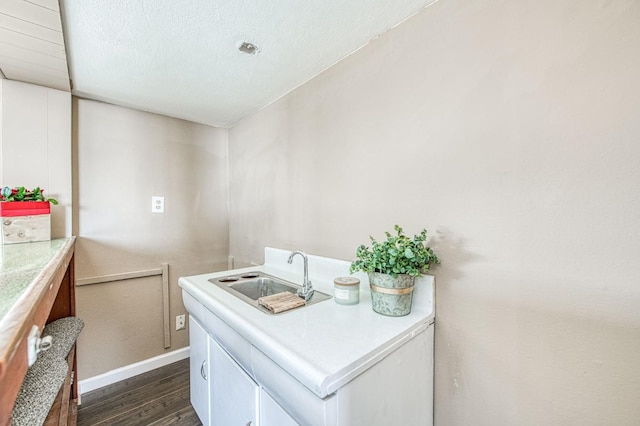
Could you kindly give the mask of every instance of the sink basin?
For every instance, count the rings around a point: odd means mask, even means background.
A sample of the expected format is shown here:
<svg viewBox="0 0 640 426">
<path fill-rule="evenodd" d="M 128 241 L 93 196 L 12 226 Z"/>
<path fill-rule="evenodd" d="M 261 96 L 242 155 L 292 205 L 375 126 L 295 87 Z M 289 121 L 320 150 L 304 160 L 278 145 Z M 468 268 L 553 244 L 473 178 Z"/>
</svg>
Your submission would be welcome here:
<svg viewBox="0 0 640 426">
<path fill-rule="evenodd" d="M 234 290 L 253 300 L 257 300 L 261 297 L 279 293 L 286 291 L 296 294 L 297 290 L 294 286 L 284 283 L 284 282 L 267 277 L 260 277 L 253 279 L 246 280 L 230 285 L 229 287 Z"/>
<path fill-rule="evenodd" d="M 301 286 L 259 271 L 255 271 L 242 274 L 209 279 L 210 282 L 222 289 L 254 307 L 262 312 L 273 315 L 273 313 L 264 307 L 258 304 L 258 298 L 287 291 L 296 295 Z M 307 301 L 305 305 L 297 309 L 330 299 L 330 295 L 315 290 L 311 299 Z"/>
</svg>

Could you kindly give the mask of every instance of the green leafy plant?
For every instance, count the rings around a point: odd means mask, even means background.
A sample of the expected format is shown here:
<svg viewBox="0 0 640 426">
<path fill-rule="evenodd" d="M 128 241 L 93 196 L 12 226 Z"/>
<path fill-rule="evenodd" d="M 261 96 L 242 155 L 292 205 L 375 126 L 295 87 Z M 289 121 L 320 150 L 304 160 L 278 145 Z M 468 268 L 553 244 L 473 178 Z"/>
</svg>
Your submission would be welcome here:
<svg viewBox="0 0 640 426">
<path fill-rule="evenodd" d="M 370 238 L 372 243 L 371 247 L 359 246 L 356 251 L 356 259 L 350 266 L 350 273 L 359 271 L 384 273 L 395 277 L 399 274 L 407 274 L 413 276 L 418 276 L 429 271 L 430 264 L 440 264 L 439 260 L 431 248 L 426 245 L 427 233 L 426 228 L 412 238 L 405 235 L 401 227 L 394 225 L 395 235 L 385 232 L 387 239 L 381 242 L 376 241 L 371 235 Z"/>
<path fill-rule="evenodd" d="M 10 188 L 5 185 L 0 192 L 0 201 L 11 202 L 18 201 L 16 202 L 25 201 L 34 201 L 49 202 L 52 204 L 57 205 L 58 201 L 52 198 L 46 198 L 43 193 L 42 189 L 38 187 L 32 190 L 28 190 L 23 187 Z"/>
</svg>

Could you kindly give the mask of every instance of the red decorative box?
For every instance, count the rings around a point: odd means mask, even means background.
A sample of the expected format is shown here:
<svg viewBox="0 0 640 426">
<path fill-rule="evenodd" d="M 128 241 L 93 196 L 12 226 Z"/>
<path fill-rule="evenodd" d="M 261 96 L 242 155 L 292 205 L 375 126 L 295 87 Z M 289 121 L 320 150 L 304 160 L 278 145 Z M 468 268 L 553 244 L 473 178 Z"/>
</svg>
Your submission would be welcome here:
<svg viewBox="0 0 640 426">
<path fill-rule="evenodd" d="M 14 202 L 0 202 L 0 217 L 32 216 L 37 215 L 50 214 L 50 203 L 47 201 L 18 201 Z"/>
<path fill-rule="evenodd" d="M 18 243 L 50 240 L 51 231 L 50 218 L 50 203 L 47 201 L 14 201 L 12 202 L 0 202 L 0 225 L 1 229 L 0 238 L 2 244 L 11 244 Z"/>
</svg>

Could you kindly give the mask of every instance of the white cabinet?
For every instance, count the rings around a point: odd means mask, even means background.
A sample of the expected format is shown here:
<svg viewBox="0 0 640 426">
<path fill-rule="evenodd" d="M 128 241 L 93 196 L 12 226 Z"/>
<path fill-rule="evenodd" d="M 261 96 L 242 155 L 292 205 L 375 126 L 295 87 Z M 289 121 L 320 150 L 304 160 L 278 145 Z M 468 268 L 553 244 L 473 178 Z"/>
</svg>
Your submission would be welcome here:
<svg viewBox="0 0 640 426">
<path fill-rule="evenodd" d="M 257 410 L 259 402 L 259 387 L 218 344 L 214 339 L 209 338 L 209 353 L 211 365 L 210 388 L 211 425 L 257 425 Z"/>
<path fill-rule="evenodd" d="M 212 339 L 198 321 L 191 315 L 189 332 L 190 344 L 190 394 L 191 402 L 197 414 L 204 425 L 256 425 L 259 397 L 259 387 L 220 346 L 214 339 Z"/>
<path fill-rule="evenodd" d="M 298 425 L 288 413 L 263 389 L 253 379 L 240 365 L 251 366 L 249 355 L 252 351 L 249 343 L 223 323 L 217 316 L 205 309 L 190 295 L 186 294 L 182 297 L 190 314 L 189 327 L 190 351 L 190 400 L 197 414 L 204 426 L 248 425 L 281 426 Z M 225 343 L 226 350 L 219 344 L 218 340 Z M 232 358 L 228 352 L 233 352 L 237 358 Z"/>
<path fill-rule="evenodd" d="M 210 372 L 209 353 L 209 336 L 201 325 L 191 315 L 189 327 L 190 351 L 190 393 L 191 403 L 203 424 L 207 425 L 210 424 L 209 383 Z"/>
<path fill-rule="evenodd" d="M 245 342 L 211 313 L 204 310 L 204 328 L 192 313 L 190 322 L 191 368 L 191 402 L 204 425 L 217 426 L 235 425 L 288 426 L 307 424 L 330 426 L 349 426 L 355 424 L 365 424 L 369 426 L 385 426 L 389 424 L 412 424 L 431 425 L 433 417 L 433 350 L 433 326 L 429 327 L 329 396 L 320 398 L 255 348 L 246 349 Z M 246 352 L 250 352 L 250 362 L 242 362 L 243 357 L 248 359 Z M 245 351 L 237 351 L 239 346 Z"/>
<path fill-rule="evenodd" d="M 260 328 L 261 333 L 252 335 L 243 317 L 226 318 L 201 303 L 188 292 L 183 291 L 183 300 L 191 318 L 191 352 L 192 402 L 204 425 L 223 426 L 229 425 L 290 426 L 298 425 L 347 426 L 359 424 L 370 426 L 386 426 L 392 424 L 418 424 L 427 426 L 433 424 L 433 356 L 434 328 L 432 322 L 411 326 L 411 334 L 400 334 L 401 340 L 379 347 L 376 361 L 365 366 L 361 364 L 350 366 L 348 378 L 328 375 L 334 382 L 326 384 L 319 380 L 317 387 L 310 387 L 299 380 L 300 373 L 282 367 L 287 361 L 269 355 L 257 345 L 264 347 L 264 333 L 268 328 Z M 319 387 L 325 385 L 332 389 L 330 393 L 320 394 Z M 384 326 L 392 327 L 395 322 L 390 322 Z M 274 335 L 268 340 L 277 343 Z M 251 327 L 260 327 L 255 322 Z M 328 348 L 337 351 L 341 348 Z"/>
<path fill-rule="evenodd" d="M 288 413 L 284 411 L 284 409 L 274 401 L 269 394 L 262 389 L 260 389 L 260 426 L 296 426 L 298 425 Z"/>
</svg>

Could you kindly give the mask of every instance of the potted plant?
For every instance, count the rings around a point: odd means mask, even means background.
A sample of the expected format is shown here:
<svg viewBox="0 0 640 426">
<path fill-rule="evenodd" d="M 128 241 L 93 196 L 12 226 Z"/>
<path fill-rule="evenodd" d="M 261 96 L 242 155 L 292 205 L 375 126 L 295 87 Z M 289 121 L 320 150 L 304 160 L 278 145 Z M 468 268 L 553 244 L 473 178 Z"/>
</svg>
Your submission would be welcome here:
<svg viewBox="0 0 640 426">
<path fill-rule="evenodd" d="M 430 265 L 441 263 L 432 249 L 426 245 L 427 233 L 426 228 L 412 238 L 405 235 L 401 227 L 394 225 L 395 235 L 385 231 L 386 241 L 379 242 L 371 237 L 371 247 L 359 246 L 356 252 L 356 259 L 350 266 L 350 272 L 362 271 L 368 273 L 370 284 L 373 310 L 378 313 L 389 316 L 402 316 L 410 314 L 415 277 L 428 272 Z"/>
<path fill-rule="evenodd" d="M 44 195 L 44 190 L 38 187 L 33 190 L 29 190 L 24 187 L 8 188 L 10 187 L 6 186 L 2 188 L 0 195 L 0 201 L 6 202 L 19 201 L 23 201 L 46 202 L 56 205 L 58 204 L 57 200 L 50 198 L 46 198 Z"/>
<path fill-rule="evenodd" d="M 0 212 L 2 232 L 0 236 L 2 244 L 8 244 L 35 241 L 44 241 L 50 239 L 50 204 L 58 204 L 57 200 L 45 197 L 41 188 L 37 187 L 31 191 L 23 187 L 10 188 L 5 186 L 0 191 Z"/>
</svg>

